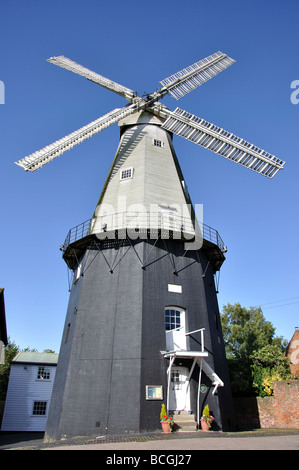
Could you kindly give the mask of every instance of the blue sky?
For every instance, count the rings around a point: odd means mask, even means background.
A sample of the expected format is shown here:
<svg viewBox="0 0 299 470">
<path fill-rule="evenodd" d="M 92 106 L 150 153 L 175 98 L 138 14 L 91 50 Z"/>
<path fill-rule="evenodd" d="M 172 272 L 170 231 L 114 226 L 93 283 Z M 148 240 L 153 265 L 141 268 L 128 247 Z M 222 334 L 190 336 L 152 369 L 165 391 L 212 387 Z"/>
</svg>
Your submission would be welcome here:
<svg viewBox="0 0 299 470">
<path fill-rule="evenodd" d="M 153 0 L 147 3 L 134 0 L 108 2 L 100 0 L 43 0 L 2 0 L 0 8 L 0 80 L 5 84 L 5 104 L 0 104 L 0 173 L 1 179 L 0 286 L 5 288 L 5 297 L 8 334 L 21 348 L 28 346 L 42 351 L 49 348 L 59 351 L 69 293 L 67 270 L 59 249 L 69 229 L 91 217 L 118 144 L 119 126 L 114 125 L 34 173 L 26 173 L 13 162 L 45 146 L 116 108 L 127 104 L 124 99 L 70 72 L 57 68 L 45 60 L 51 56 L 64 55 L 87 67 L 140 93 L 155 91 L 162 79 L 219 50 L 236 60 L 235 64 L 179 101 L 166 97 L 163 102 L 172 110 L 177 106 L 226 129 L 286 161 L 285 169 L 270 180 L 176 136 L 174 144 L 193 202 L 204 206 L 204 222 L 218 230 L 228 248 L 227 257 L 220 273 L 218 301 L 221 311 L 223 304 L 239 302 L 245 307 L 262 305 L 264 316 L 276 327 L 276 335 L 291 339 L 295 326 L 299 326 L 298 254 L 299 224 L 298 218 L 299 132 L 299 105 L 291 104 L 291 82 L 299 79 L 298 39 L 299 4 L 297 0 L 205 1 Z"/>
</svg>

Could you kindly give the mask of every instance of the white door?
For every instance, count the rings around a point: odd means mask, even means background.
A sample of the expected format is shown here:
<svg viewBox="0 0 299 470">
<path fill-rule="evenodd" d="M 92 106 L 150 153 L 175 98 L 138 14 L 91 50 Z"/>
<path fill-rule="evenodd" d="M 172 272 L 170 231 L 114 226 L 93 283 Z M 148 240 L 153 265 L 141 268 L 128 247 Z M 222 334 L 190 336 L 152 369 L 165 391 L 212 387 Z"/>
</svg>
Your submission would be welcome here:
<svg viewBox="0 0 299 470">
<path fill-rule="evenodd" d="M 166 351 L 182 350 L 186 350 L 186 326 L 185 311 L 176 307 L 166 307 L 165 312 L 166 349 Z"/>
<path fill-rule="evenodd" d="M 188 375 L 188 369 L 184 367 L 178 366 L 173 366 L 171 370 L 171 378 L 169 398 L 169 410 L 190 410 L 190 396 L 188 383 L 187 379 Z"/>
</svg>

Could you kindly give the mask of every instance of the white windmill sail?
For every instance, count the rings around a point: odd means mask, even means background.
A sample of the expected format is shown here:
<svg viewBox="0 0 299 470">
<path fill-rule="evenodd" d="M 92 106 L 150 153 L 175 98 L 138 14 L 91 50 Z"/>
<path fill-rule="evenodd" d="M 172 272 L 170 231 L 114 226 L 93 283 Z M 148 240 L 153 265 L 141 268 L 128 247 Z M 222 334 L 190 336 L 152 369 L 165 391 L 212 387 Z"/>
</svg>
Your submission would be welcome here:
<svg viewBox="0 0 299 470">
<path fill-rule="evenodd" d="M 217 53 L 213 54 L 206 58 L 199 61 L 188 67 L 165 79 L 160 82 L 175 99 L 179 99 L 196 88 L 212 78 L 216 75 L 224 70 L 235 62 L 235 61 L 219 50 Z"/>
<path fill-rule="evenodd" d="M 117 109 L 111 112 L 52 144 L 16 162 L 27 171 L 34 171 L 76 145 L 129 115 L 141 110 L 145 110 L 165 119 L 163 128 L 197 144 L 258 173 L 271 178 L 282 168 L 285 162 L 239 137 L 206 121 L 178 108 L 173 112 L 157 102 L 169 92 L 176 100 L 182 97 L 218 74 L 234 63 L 235 61 L 222 52 L 218 51 L 169 77 L 160 82 L 164 86 L 159 90 L 144 97 L 137 97 L 134 91 L 100 75 L 63 56 L 51 57 L 49 62 L 78 74 L 126 98 L 132 104 L 121 109 Z"/>
<path fill-rule="evenodd" d="M 132 90 L 109 79 L 99 74 L 94 72 L 70 59 L 63 56 L 59 56 L 55 57 L 48 58 L 48 62 L 73 72 L 82 76 L 93 82 L 98 84 L 124 97 L 130 101 L 136 96 L 136 93 Z"/>
<path fill-rule="evenodd" d="M 239 164 L 270 178 L 272 178 L 283 166 L 285 162 L 239 137 L 205 120 L 178 108 L 174 112 L 164 111 L 168 116 L 163 125 L 163 128 L 197 144 Z"/>
<path fill-rule="evenodd" d="M 130 114 L 136 112 L 136 106 L 133 104 L 128 107 L 125 107 L 121 109 L 117 108 L 112 111 L 81 128 L 36 152 L 14 163 L 20 166 L 26 171 L 35 171 L 50 161 L 56 158 L 80 143 L 95 135 L 104 129 Z"/>
</svg>

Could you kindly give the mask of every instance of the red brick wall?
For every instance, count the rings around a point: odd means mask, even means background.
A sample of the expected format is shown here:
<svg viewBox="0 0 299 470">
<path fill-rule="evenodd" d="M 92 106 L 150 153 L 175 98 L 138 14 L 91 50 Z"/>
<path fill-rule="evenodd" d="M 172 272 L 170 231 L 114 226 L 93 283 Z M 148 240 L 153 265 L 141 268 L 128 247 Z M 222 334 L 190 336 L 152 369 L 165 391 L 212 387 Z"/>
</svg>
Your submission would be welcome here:
<svg viewBox="0 0 299 470">
<path fill-rule="evenodd" d="M 233 400 L 236 421 L 238 430 L 258 428 L 292 428 L 299 429 L 299 380 L 291 381 L 278 381 L 274 382 L 274 396 L 266 397 L 249 397 L 239 398 L 235 397 Z"/>
<path fill-rule="evenodd" d="M 261 428 L 275 428 L 275 416 L 273 412 L 274 411 L 273 409 L 275 401 L 274 396 L 269 396 L 271 397 L 257 397 L 257 402 L 259 417 L 259 423 Z"/>
<path fill-rule="evenodd" d="M 299 428 L 299 380 L 292 381 L 276 381 L 273 388 L 274 396 L 271 397 L 257 398 L 257 402 L 259 414 L 260 424 L 260 428 Z"/>
</svg>

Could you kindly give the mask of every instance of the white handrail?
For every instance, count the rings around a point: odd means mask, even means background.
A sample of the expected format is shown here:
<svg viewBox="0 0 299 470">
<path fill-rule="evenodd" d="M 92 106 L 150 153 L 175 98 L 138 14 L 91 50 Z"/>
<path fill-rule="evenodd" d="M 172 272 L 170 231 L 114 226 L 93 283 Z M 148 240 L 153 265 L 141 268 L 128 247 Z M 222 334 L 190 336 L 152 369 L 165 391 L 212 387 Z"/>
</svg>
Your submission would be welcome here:
<svg viewBox="0 0 299 470">
<path fill-rule="evenodd" d="M 198 329 L 184 334 L 186 335 L 186 336 L 200 331 L 204 331 L 206 329 L 204 328 L 200 328 L 202 329 Z"/>
<path fill-rule="evenodd" d="M 197 332 L 201 332 L 201 351 L 204 352 L 204 334 L 205 328 L 200 328 L 202 329 L 198 329 L 184 334 L 186 335 L 184 336 L 190 335 Z"/>
</svg>

